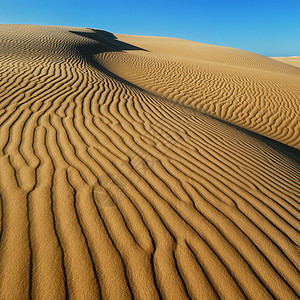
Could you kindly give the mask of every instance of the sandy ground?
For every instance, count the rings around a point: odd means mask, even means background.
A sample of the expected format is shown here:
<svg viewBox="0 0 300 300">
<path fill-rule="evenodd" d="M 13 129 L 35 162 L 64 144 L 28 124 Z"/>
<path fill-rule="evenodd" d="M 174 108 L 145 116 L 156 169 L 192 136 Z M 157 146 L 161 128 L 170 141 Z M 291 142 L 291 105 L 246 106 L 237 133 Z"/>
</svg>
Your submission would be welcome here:
<svg viewBox="0 0 300 300">
<path fill-rule="evenodd" d="M 300 200 L 300 69 L 273 59 L 240 50 L 166 38 L 117 35 L 93 29 L 20 25 L 0 25 L 0 284 L 0 299 L 215 299 L 300 299 L 299 217 Z"/>
<path fill-rule="evenodd" d="M 271 58 L 276 60 L 279 61 L 284 62 L 284 63 L 292 65 L 300 68 L 300 56 L 292 56 L 288 57 L 271 57 Z"/>
</svg>

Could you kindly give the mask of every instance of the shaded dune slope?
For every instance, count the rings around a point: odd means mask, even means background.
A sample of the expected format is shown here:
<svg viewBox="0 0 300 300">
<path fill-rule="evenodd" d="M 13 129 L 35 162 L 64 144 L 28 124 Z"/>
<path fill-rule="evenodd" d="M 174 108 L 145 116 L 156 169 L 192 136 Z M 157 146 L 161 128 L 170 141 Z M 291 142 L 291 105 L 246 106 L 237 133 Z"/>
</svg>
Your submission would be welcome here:
<svg viewBox="0 0 300 300">
<path fill-rule="evenodd" d="M 300 169 L 299 156 L 299 70 L 260 56 L 230 49 L 198 44 L 195 49 L 175 40 L 171 51 L 168 39 L 151 42 L 152 38 L 123 37 L 96 30 L 60 27 L 1 25 L 0 72 L 0 299 L 64 299 L 131 299 L 298 299 L 300 295 L 299 222 Z M 186 56 L 180 47 L 187 47 Z"/>
</svg>

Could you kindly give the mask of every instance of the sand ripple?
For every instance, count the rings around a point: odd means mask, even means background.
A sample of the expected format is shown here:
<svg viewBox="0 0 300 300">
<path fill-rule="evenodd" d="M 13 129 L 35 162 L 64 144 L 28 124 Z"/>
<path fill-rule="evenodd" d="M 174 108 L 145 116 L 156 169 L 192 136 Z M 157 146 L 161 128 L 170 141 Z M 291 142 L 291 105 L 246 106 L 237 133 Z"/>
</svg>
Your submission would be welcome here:
<svg viewBox="0 0 300 300">
<path fill-rule="evenodd" d="M 190 54 L 181 41 L 172 41 L 179 49 L 168 50 L 171 44 L 161 38 L 155 43 L 149 38 L 119 37 L 119 41 L 109 34 L 88 29 L 56 27 L 1 25 L 0 72 L 0 299 L 96 299 L 100 298 L 111 299 L 300 299 L 299 221 L 300 216 L 299 109 L 299 69 L 260 56 L 226 48 L 196 44 Z"/>
</svg>

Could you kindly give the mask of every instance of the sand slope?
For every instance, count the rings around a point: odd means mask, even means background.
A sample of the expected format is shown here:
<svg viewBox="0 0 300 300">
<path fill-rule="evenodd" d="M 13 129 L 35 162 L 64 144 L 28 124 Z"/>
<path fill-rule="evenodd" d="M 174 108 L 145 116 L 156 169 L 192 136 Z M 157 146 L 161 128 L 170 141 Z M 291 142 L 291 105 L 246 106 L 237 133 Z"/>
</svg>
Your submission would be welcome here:
<svg viewBox="0 0 300 300">
<path fill-rule="evenodd" d="M 83 28 L 1 25 L 0 70 L 0 299 L 99 299 L 131 299 L 298 299 L 300 295 L 299 216 L 300 202 L 299 69 L 268 58 L 237 50 L 172 39 L 113 35 L 105 32 Z"/>
<path fill-rule="evenodd" d="M 181 40 L 163 38 L 126 36 L 118 35 L 120 39 L 146 49 L 151 52 L 118 53 L 108 52 L 98 55 L 100 61 L 105 67 L 121 77 L 126 79 L 142 88 L 155 94 L 231 123 L 278 141 L 300 149 L 299 122 L 300 100 L 300 72 L 299 68 L 276 62 L 269 58 L 252 53 L 235 49 L 202 44 Z"/>
<path fill-rule="evenodd" d="M 294 65 L 292 66 L 300 67 L 300 56 L 292 56 L 288 57 L 271 57 L 271 58 L 281 62 L 283 62 L 287 64 Z"/>
</svg>

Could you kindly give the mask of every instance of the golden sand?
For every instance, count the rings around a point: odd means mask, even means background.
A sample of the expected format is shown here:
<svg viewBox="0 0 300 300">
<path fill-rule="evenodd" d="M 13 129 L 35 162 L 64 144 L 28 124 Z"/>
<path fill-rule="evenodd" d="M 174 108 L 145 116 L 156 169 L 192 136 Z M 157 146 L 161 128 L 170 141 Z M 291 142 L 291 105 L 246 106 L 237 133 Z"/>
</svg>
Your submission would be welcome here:
<svg viewBox="0 0 300 300">
<path fill-rule="evenodd" d="M 0 25 L 0 270 L 0 299 L 132 299 L 300 299 L 299 217 L 300 201 L 300 69 L 273 59 L 240 50 L 167 38 L 115 35 L 94 29 L 21 25 Z"/>
<path fill-rule="evenodd" d="M 300 56 L 292 56 L 288 57 L 270 57 L 278 61 L 288 64 L 298 67 L 300 67 Z"/>
</svg>

